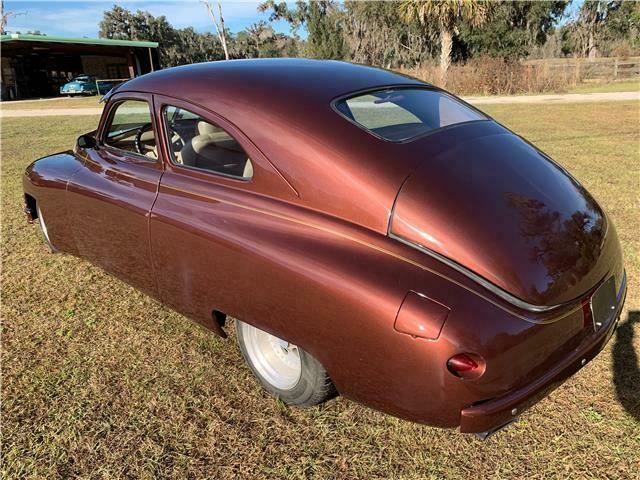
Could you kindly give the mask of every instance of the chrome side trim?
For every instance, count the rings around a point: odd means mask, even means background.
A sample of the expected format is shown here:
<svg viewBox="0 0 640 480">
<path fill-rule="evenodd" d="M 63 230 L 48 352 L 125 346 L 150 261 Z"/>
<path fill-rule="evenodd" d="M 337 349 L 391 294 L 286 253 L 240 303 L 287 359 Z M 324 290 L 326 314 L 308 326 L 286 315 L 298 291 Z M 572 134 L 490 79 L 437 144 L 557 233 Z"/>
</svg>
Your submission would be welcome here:
<svg viewBox="0 0 640 480">
<path fill-rule="evenodd" d="M 409 241 L 390 232 L 389 231 L 388 236 L 393 239 L 410 247 L 418 250 L 436 259 L 468 277 L 489 291 L 502 299 L 519 308 L 536 313 L 549 311 L 557 308 L 561 305 L 544 306 L 540 306 L 528 303 L 510 294 L 501 288 L 463 266 L 442 255 L 419 244 Z"/>
</svg>

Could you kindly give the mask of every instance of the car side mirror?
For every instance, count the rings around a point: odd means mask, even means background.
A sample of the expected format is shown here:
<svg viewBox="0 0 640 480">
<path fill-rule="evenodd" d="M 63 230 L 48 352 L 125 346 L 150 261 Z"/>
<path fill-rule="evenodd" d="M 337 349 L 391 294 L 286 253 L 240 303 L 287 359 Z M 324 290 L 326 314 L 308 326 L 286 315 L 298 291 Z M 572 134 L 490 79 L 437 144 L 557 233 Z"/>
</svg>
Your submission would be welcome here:
<svg viewBox="0 0 640 480">
<path fill-rule="evenodd" d="M 95 148 L 97 144 L 96 139 L 92 136 L 88 135 L 84 134 L 86 135 L 81 135 L 77 140 L 77 146 L 80 148 L 84 149 L 88 149 Z"/>
</svg>

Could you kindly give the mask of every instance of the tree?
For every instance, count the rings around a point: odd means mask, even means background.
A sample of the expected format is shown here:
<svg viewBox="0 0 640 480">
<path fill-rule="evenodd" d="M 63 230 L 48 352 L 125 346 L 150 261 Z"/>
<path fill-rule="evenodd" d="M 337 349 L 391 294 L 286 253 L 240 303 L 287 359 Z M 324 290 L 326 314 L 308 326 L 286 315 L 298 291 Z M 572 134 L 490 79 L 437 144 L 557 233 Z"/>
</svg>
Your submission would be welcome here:
<svg viewBox="0 0 640 480">
<path fill-rule="evenodd" d="M 571 19 L 563 29 L 566 39 L 565 48 L 569 51 L 588 58 L 592 62 L 602 49 L 605 53 L 612 54 L 613 44 L 622 43 L 632 49 L 640 47 L 638 36 L 640 24 L 640 3 L 618 0 L 613 1 L 597 0 L 587 0 L 572 14 Z"/>
<path fill-rule="evenodd" d="M 135 14 L 124 8 L 115 5 L 112 9 L 103 13 L 103 18 L 100 24 L 100 36 L 106 38 L 153 41 L 158 42 L 163 65 L 168 67 L 191 63 L 218 60 L 224 58 L 224 53 L 219 43 L 211 33 L 198 33 L 193 28 L 175 29 L 168 22 L 164 16 L 155 17 L 147 12 L 138 10 Z"/>
<path fill-rule="evenodd" d="M 392 2 L 363 1 L 351 0 L 344 3 L 343 24 L 343 33 L 351 60 L 358 63 L 380 66 L 387 68 L 417 64 L 434 54 L 433 48 L 438 32 L 434 23 L 428 33 L 418 22 L 403 22 L 396 4 Z"/>
<path fill-rule="evenodd" d="M 9 18 L 14 17 L 21 15 L 26 15 L 26 12 L 16 12 L 6 11 L 4 7 L 4 1 L 2 0 L 0 2 L 0 34 L 6 34 L 6 28 Z"/>
<path fill-rule="evenodd" d="M 342 13 L 337 3 L 332 0 L 318 0 L 307 3 L 303 1 L 296 2 L 295 8 L 290 9 L 286 2 L 277 3 L 273 0 L 268 0 L 259 5 L 258 10 L 262 12 L 271 10 L 269 21 L 284 20 L 290 24 L 296 37 L 299 27 L 305 26 L 308 34 L 305 49 L 307 55 L 314 58 L 337 59 L 343 59 L 347 53 L 344 41 L 342 27 L 340 23 Z"/>
<path fill-rule="evenodd" d="M 489 2 L 484 0 L 403 0 L 400 4 L 401 15 L 406 22 L 418 21 L 426 30 L 430 25 L 432 21 L 437 21 L 440 32 L 440 55 L 441 83 L 446 86 L 447 72 L 451 62 L 451 55 L 454 36 L 458 31 L 459 24 L 464 21 L 473 27 L 477 27 L 483 24 L 487 20 L 490 8 Z"/>
<path fill-rule="evenodd" d="M 462 48 L 467 56 L 488 55 L 494 57 L 511 58 L 520 58 L 528 56 L 538 47 L 542 46 L 553 32 L 556 24 L 563 14 L 568 3 L 568 1 L 542 1 L 501 2 L 493 5 L 491 16 L 481 28 L 475 28 L 466 21 L 461 22 L 459 37 Z"/>
<path fill-rule="evenodd" d="M 226 60 L 229 60 L 229 54 L 227 45 L 226 34 L 224 25 L 224 21 L 221 3 L 219 1 L 218 4 L 219 16 L 217 17 L 212 6 L 210 2 L 202 0 L 202 2 L 205 6 L 208 12 L 211 17 L 215 27 L 217 35 L 220 41 L 223 48 Z"/>
<path fill-rule="evenodd" d="M 618 53 L 616 46 L 625 45 L 629 49 L 637 51 L 640 46 L 640 3 L 620 0 L 614 1 L 595 1 L 587 0 L 581 7 L 571 26 L 571 31 L 578 48 L 582 55 L 587 56 L 591 61 L 601 52 L 609 55 Z"/>
<path fill-rule="evenodd" d="M 276 57 L 280 56 L 280 51 L 277 40 L 277 35 L 272 27 L 262 20 L 251 25 L 244 30 L 238 33 L 236 40 L 236 45 L 241 56 L 248 58 L 263 58 Z"/>
<path fill-rule="evenodd" d="M 586 0 L 583 4 L 579 14 L 579 19 L 586 34 L 586 50 L 589 61 L 593 61 L 597 55 L 597 39 L 601 26 L 604 22 L 608 14 L 610 9 L 614 8 L 617 2 L 601 0 Z"/>
</svg>

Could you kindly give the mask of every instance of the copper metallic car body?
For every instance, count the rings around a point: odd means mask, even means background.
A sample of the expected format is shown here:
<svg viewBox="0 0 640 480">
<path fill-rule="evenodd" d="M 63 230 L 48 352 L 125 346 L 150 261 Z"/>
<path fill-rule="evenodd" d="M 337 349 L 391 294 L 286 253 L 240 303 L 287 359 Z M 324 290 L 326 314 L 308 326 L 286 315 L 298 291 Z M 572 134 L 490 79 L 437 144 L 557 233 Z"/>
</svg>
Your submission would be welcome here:
<svg viewBox="0 0 640 480">
<path fill-rule="evenodd" d="M 445 128 L 405 143 L 381 140 L 339 115 L 333 107 L 336 98 L 383 87 L 435 88 L 387 71 L 342 63 L 300 60 L 259 60 L 208 63 L 164 70 L 129 81 L 110 94 L 96 134 L 98 148 L 77 148 L 38 160 L 26 169 L 24 181 L 28 212 L 34 217 L 36 202 L 47 222 L 48 235 L 55 248 L 88 260 L 212 330 L 225 335 L 213 312 L 224 312 L 303 347 L 323 364 L 340 394 L 399 417 L 441 427 L 460 427 L 462 432 L 485 432 L 508 422 L 595 356 L 610 338 L 622 307 L 627 286 L 616 231 L 599 206 L 575 179 L 530 144 L 489 118 Z M 162 119 L 163 105 L 183 107 L 221 126 L 241 144 L 253 162 L 254 176 L 249 182 L 171 164 Z M 151 104 L 160 159 L 155 161 L 110 148 L 100 141 L 110 109 L 121 99 L 143 99 Z M 591 295 L 611 276 L 617 293 L 611 314 L 594 327 L 589 306 Z M 447 360 L 459 353 L 471 353 L 484 361 L 482 375 L 466 380 L 447 370 Z"/>
</svg>

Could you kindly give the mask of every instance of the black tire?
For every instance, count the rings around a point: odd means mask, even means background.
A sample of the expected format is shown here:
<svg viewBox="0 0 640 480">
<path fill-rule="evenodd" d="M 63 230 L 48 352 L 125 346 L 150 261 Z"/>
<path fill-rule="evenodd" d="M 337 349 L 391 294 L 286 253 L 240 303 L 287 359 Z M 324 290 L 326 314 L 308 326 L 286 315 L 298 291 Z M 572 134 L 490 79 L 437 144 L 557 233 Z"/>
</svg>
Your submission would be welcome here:
<svg viewBox="0 0 640 480">
<path fill-rule="evenodd" d="M 247 342 L 247 328 L 257 328 L 236 319 L 236 331 L 237 341 L 241 352 L 251 370 L 267 392 L 287 404 L 303 407 L 308 407 L 320 404 L 336 396 L 337 392 L 327 372 L 317 359 L 300 347 L 296 347 L 299 354 L 301 367 L 300 375 L 296 383 L 291 388 L 285 389 L 278 388 L 260 373 L 248 351 Z"/>
</svg>

